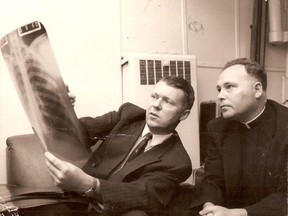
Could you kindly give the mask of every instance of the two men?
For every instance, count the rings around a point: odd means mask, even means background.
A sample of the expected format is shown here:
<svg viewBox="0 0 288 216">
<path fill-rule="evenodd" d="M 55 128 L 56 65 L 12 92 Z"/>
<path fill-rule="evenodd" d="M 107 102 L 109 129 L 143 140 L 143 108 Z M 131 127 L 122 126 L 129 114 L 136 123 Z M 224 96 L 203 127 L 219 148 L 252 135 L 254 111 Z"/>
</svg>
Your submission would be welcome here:
<svg viewBox="0 0 288 216">
<path fill-rule="evenodd" d="M 287 172 L 288 126 L 288 109 L 267 98 L 266 92 L 267 86 L 267 76 L 261 65 L 247 59 L 241 58 L 227 63 L 217 82 L 219 104 L 221 108 L 222 116 L 210 122 L 208 126 L 210 139 L 205 166 L 204 178 L 200 187 L 189 201 L 189 215 L 224 216 L 246 216 L 287 215 Z M 139 134 L 143 133 L 145 122 L 145 112 L 130 104 L 124 104 L 119 110 L 94 119 L 88 118 L 81 120 L 89 137 L 108 135 L 107 139 L 89 160 L 83 171 L 50 155 L 46 154 L 49 169 L 56 183 L 63 189 L 80 193 L 87 191 L 93 184 L 94 192 L 91 198 L 104 205 L 104 211 L 117 213 L 137 209 L 152 215 L 160 210 L 169 203 L 178 184 L 186 179 L 191 171 L 191 166 L 188 156 L 174 130 L 178 123 L 187 117 L 194 100 L 188 99 L 192 94 L 174 85 L 164 79 L 157 84 L 151 96 L 150 106 L 146 112 L 146 124 L 153 136 L 162 135 L 161 142 L 154 143 L 152 149 L 147 148 L 145 153 L 130 163 L 125 163 L 127 157 Z M 175 215 L 184 215 L 182 208 Z M 131 142 L 126 135 L 132 136 Z M 137 126 L 141 120 L 143 126 Z M 121 147 L 115 147 L 119 142 Z"/>
<path fill-rule="evenodd" d="M 267 100 L 266 90 L 267 88 L 267 77 L 265 72 L 259 64 L 250 60 L 244 58 L 240 58 L 227 63 L 217 82 L 218 98 L 222 114 L 222 117 L 213 120 L 209 123 L 208 128 L 210 139 L 205 165 L 204 178 L 200 188 L 192 199 L 189 209 L 189 215 L 222 216 L 267 216 L 276 215 L 287 216 L 287 171 L 288 141 L 288 109 L 272 100 Z"/>
<path fill-rule="evenodd" d="M 57 186 L 66 191 L 76 192 L 80 196 L 88 197 L 96 215 L 99 209 L 99 215 L 120 215 L 136 209 L 132 215 L 159 215 L 172 198 L 179 184 L 187 179 L 191 173 L 191 162 L 175 129 L 179 122 L 187 118 L 194 101 L 194 92 L 192 86 L 182 78 L 174 77 L 166 77 L 159 81 L 155 86 L 148 103 L 148 107 L 146 111 L 132 104 L 127 103 L 122 105 L 117 112 L 113 111 L 96 118 L 87 117 L 79 119 L 86 138 L 103 137 L 108 137 L 94 153 L 82 169 L 59 159 L 48 152 L 45 153 L 48 169 Z M 141 154 L 133 160 L 129 160 L 131 154 L 148 132 L 153 136 Z"/>
</svg>

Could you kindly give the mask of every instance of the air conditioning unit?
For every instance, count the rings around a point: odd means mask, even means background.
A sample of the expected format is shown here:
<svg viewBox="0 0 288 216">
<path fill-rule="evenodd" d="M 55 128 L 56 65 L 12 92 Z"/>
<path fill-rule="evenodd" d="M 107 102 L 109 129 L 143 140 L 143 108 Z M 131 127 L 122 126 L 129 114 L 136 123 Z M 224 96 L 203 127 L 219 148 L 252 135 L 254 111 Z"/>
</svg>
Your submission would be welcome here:
<svg viewBox="0 0 288 216">
<path fill-rule="evenodd" d="M 146 109 L 147 102 L 154 85 L 163 77 L 169 75 L 182 77 L 190 83 L 194 89 L 196 98 L 190 114 L 188 118 L 180 123 L 176 129 L 177 130 L 184 145 L 191 159 L 193 168 L 196 168 L 200 167 L 200 158 L 199 135 L 199 121 L 198 114 L 197 91 L 196 66 L 196 57 L 191 55 L 181 55 L 159 54 L 131 53 L 124 57 L 121 62 L 122 70 L 122 102 L 130 102 Z M 187 182 L 192 182 L 192 177 L 191 175 Z"/>
</svg>

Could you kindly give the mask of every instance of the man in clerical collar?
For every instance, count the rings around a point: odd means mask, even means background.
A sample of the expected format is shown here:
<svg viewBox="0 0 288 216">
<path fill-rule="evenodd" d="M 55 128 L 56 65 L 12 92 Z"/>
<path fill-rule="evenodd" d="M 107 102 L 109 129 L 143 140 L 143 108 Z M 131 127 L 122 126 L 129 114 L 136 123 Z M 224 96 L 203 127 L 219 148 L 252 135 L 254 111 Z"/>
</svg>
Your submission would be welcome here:
<svg viewBox="0 0 288 216">
<path fill-rule="evenodd" d="M 288 135 L 288 109 L 272 100 L 267 100 L 267 78 L 266 73 L 262 67 L 257 63 L 245 58 L 240 58 L 227 63 L 219 77 L 217 82 L 218 98 L 222 116 L 211 121 L 208 125 L 208 129 L 210 138 L 205 165 L 204 178 L 200 187 L 191 199 L 189 211 L 188 215 L 223 216 L 256 216 L 287 215 L 287 169 Z"/>
</svg>

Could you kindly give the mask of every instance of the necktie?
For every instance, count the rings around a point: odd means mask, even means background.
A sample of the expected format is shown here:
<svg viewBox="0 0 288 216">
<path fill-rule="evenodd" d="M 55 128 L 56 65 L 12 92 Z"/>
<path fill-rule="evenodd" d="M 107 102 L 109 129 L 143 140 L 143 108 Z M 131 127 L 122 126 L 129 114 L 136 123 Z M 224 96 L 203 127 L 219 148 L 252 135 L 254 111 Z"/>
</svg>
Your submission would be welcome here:
<svg viewBox="0 0 288 216">
<path fill-rule="evenodd" d="M 152 135 L 151 133 L 147 133 L 144 138 L 137 146 L 131 154 L 128 159 L 127 162 L 129 162 L 137 157 L 144 152 L 145 148 L 147 145 L 148 141 L 152 139 Z"/>
</svg>

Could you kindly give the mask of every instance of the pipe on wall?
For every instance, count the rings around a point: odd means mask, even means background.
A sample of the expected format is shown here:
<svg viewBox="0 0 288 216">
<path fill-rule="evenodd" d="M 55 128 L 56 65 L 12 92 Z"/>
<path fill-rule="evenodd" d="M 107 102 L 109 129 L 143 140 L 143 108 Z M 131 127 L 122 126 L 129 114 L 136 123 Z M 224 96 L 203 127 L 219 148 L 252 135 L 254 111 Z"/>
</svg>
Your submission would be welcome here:
<svg viewBox="0 0 288 216">
<path fill-rule="evenodd" d="M 286 2 L 286 8 L 282 8 L 282 1 L 280 0 L 269 0 L 268 4 L 269 12 L 269 28 L 270 26 L 269 35 L 269 42 L 273 44 L 282 44 L 286 42 L 288 42 L 288 29 L 283 29 L 282 22 L 282 13 L 283 15 L 285 9 L 287 10 L 288 6 Z M 282 82 L 282 103 L 288 107 L 288 46 L 286 43 L 286 73 L 284 77 L 283 75 Z M 285 7 L 284 2 L 283 5 Z M 287 18 L 288 20 L 288 15 Z"/>
<path fill-rule="evenodd" d="M 182 26 L 182 53 L 183 55 L 187 55 L 188 53 L 188 44 L 187 27 L 187 4 L 186 0 L 181 0 L 181 16 L 182 20 L 181 18 Z"/>
<path fill-rule="evenodd" d="M 283 106 L 284 104 L 287 108 L 288 106 L 288 43 L 286 46 L 286 75 L 282 77 L 282 100 Z"/>
<path fill-rule="evenodd" d="M 239 0 L 235 0 L 235 6 L 234 10 L 235 14 L 235 57 L 238 58 L 240 57 L 240 2 Z"/>
<path fill-rule="evenodd" d="M 268 4 L 269 10 L 269 24 L 270 28 L 269 35 L 269 42 L 272 43 L 283 43 L 283 37 L 284 35 L 282 27 L 282 20 L 281 13 L 282 15 L 281 8 L 281 0 L 269 0 Z"/>
<path fill-rule="evenodd" d="M 282 81 L 282 101 L 285 106 L 288 107 L 288 43 L 286 46 L 286 74 L 287 75 L 283 76 Z"/>
<path fill-rule="evenodd" d="M 288 44 L 286 44 L 286 77 L 288 80 Z M 287 92 L 287 94 L 288 94 L 288 93 Z"/>
</svg>

